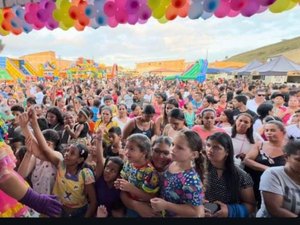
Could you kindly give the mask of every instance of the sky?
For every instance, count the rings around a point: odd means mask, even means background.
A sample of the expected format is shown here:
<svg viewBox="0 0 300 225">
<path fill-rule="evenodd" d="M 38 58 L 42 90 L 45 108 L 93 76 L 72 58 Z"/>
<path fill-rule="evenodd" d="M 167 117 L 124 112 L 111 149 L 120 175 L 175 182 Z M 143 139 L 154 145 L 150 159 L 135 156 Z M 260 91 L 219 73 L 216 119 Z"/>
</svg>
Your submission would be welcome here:
<svg viewBox="0 0 300 225">
<path fill-rule="evenodd" d="M 55 51 L 58 58 L 71 60 L 75 60 L 79 57 L 93 59 L 98 63 L 103 63 L 107 65 L 111 65 L 115 63 L 121 66 L 134 69 L 136 63 L 160 60 L 165 60 L 184 59 L 188 62 L 192 62 L 202 58 L 207 58 L 209 62 L 220 61 L 227 57 L 267 45 L 278 42 L 284 39 L 289 39 L 300 36 L 300 22 L 299 18 L 300 12 L 300 6 L 293 9 L 282 13 L 276 14 L 266 11 L 248 18 L 241 16 L 233 18 L 220 18 L 212 17 L 206 20 L 201 19 L 191 20 L 188 18 L 178 18 L 165 24 L 161 24 L 152 17 L 146 24 L 126 25 L 120 25 L 115 28 L 105 27 L 101 27 L 97 29 L 88 28 L 80 32 L 72 28 L 67 31 L 59 29 L 52 31 L 45 29 L 30 32 L 29 34 L 23 33 L 17 36 L 11 35 L 0 37 L 5 45 L 5 47 L 0 56 L 14 57 L 17 58 L 24 55 L 44 51 Z"/>
</svg>

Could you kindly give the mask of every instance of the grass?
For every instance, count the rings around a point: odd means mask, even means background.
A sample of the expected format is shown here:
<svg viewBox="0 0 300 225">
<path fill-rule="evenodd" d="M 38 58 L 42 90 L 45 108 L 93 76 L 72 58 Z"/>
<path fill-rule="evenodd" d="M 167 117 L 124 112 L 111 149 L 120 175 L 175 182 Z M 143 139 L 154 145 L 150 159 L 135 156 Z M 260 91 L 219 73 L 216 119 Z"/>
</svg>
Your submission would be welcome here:
<svg viewBox="0 0 300 225">
<path fill-rule="evenodd" d="M 256 60 L 265 61 L 270 57 L 277 55 L 283 55 L 292 60 L 296 62 L 300 63 L 300 37 L 297 37 L 292 39 L 286 40 L 284 40 L 280 42 L 266 46 L 253 50 L 236 55 L 229 58 L 225 61 L 235 61 L 248 63 L 256 59 Z"/>
</svg>

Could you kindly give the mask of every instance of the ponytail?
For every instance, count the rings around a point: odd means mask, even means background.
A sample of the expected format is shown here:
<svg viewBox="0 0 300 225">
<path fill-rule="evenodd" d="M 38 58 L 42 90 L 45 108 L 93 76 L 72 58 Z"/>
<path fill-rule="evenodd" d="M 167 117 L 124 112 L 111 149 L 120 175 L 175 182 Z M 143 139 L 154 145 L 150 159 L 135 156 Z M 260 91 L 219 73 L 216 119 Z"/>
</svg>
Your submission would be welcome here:
<svg viewBox="0 0 300 225">
<path fill-rule="evenodd" d="M 203 191 L 205 191 L 205 189 L 207 181 L 207 168 L 206 157 L 202 151 L 199 153 L 199 157 L 194 160 L 195 165 L 195 169 L 198 174 L 199 175 L 203 185 Z"/>
</svg>

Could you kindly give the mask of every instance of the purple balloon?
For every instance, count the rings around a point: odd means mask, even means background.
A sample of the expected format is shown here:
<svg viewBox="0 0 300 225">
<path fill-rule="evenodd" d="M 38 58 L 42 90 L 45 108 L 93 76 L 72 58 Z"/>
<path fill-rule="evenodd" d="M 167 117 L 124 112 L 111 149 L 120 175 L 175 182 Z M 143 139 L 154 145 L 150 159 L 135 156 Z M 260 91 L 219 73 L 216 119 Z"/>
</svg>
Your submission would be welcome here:
<svg viewBox="0 0 300 225">
<path fill-rule="evenodd" d="M 146 21 L 151 17 L 152 13 L 151 9 L 146 5 L 143 5 L 140 9 L 139 14 L 139 18 L 142 20 L 146 20 Z"/>
<path fill-rule="evenodd" d="M 49 14 L 47 11 L 48 10 L 43 9 L 40 9 L 37 13 L 37 17 L 40 21 L 45 22 L 48 20 Z"/>
<path fill-rule="evenodd" d="M 241 14 L 246 17 L 251 17 L 253 15 L 259 10 L 260 6 L 260 5 L 257 0 L 253 0 L 249 1 L 249 0 L 247 2 L 241 11 Z"/>
<path fill-rule="evenodd" d="M 268 6 L 273 4 L 276 0 L 258 0 L 258 3 L 263 6 Z"/>
<path fill-rule="evenodd" d="M 140 7 L 140 1 L 138 0 L 127 0 L 125 7 L 125 8 L 129 15 L 130 14 L 135 14 L 139 11 Z"/>
</svg>

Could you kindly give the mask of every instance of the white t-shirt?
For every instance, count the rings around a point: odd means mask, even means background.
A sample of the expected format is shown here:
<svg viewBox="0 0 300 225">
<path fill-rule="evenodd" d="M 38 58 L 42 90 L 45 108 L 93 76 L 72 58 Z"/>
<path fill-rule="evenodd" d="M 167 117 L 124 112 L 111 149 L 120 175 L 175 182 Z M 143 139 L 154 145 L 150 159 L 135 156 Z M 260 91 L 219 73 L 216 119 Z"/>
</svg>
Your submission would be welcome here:
<svg viewBox="0 0 300 225">
<path fill-rule="evenodd" d="M 234 156 L 236 156 L 242 153 L 247 154 L 255 144 L 251 144 L 247 138 L 245 134 L 236 134 L 236 135 L 232 140 L 233 145 L 234 149 Z M 253 136 L 255 143 L 258 142 L 262 142 L 263 140 L 263 139 L 257 132 L 253 132 Z M 244 164 L 242 162 L 240 158 L 238 158 L 234 157 L 234 159 L 235 165 L 243 169 L 244 168 Z M 226 127 L 222 129 L 224 129 L 228 135 L 232 136 L 232 127 Z"/>
<path fill-rule="evenodd" d="M 286 127 L 287 135 L 287 136 L 289 139 L 300 140 L 300 128 L 296 125 L 298 124 L 294 124 L 290 125 Z"/>
<path fill-rule="evenodd" d="M 43 102 L 43 98 L 44 96 L 43 92 L 37 92 L 35 95 L 37 105 L 38 104 L 42 104 Z"/>
<path fill-rule="evenodd" d="M 264 191 L 276 194 L 283 196 L 283 203 L 282 207 L 298 215 L 300 214 L 300 185 L 296 184 L 284 171 L 284 166 L 279 166 L 277 167 L 271 167 L 266 170 L 262 175 L 260 181 L 260 186 L 259 188 L 261 192 Z M 267 210 L 262 195 L 262 202 L 261 207 L 257 213 L 255 217 L 271 217 Z"/>
<path fill-rule="evenodd" d="M 256 103 L 254 99 L 250 99 L 252 100 L 248 100 L 246 105 L 248 109 L 249 109 L 254 112 L 257 113 L 257 109 L 259 105 L 257 104 Z"/>
</svg>

